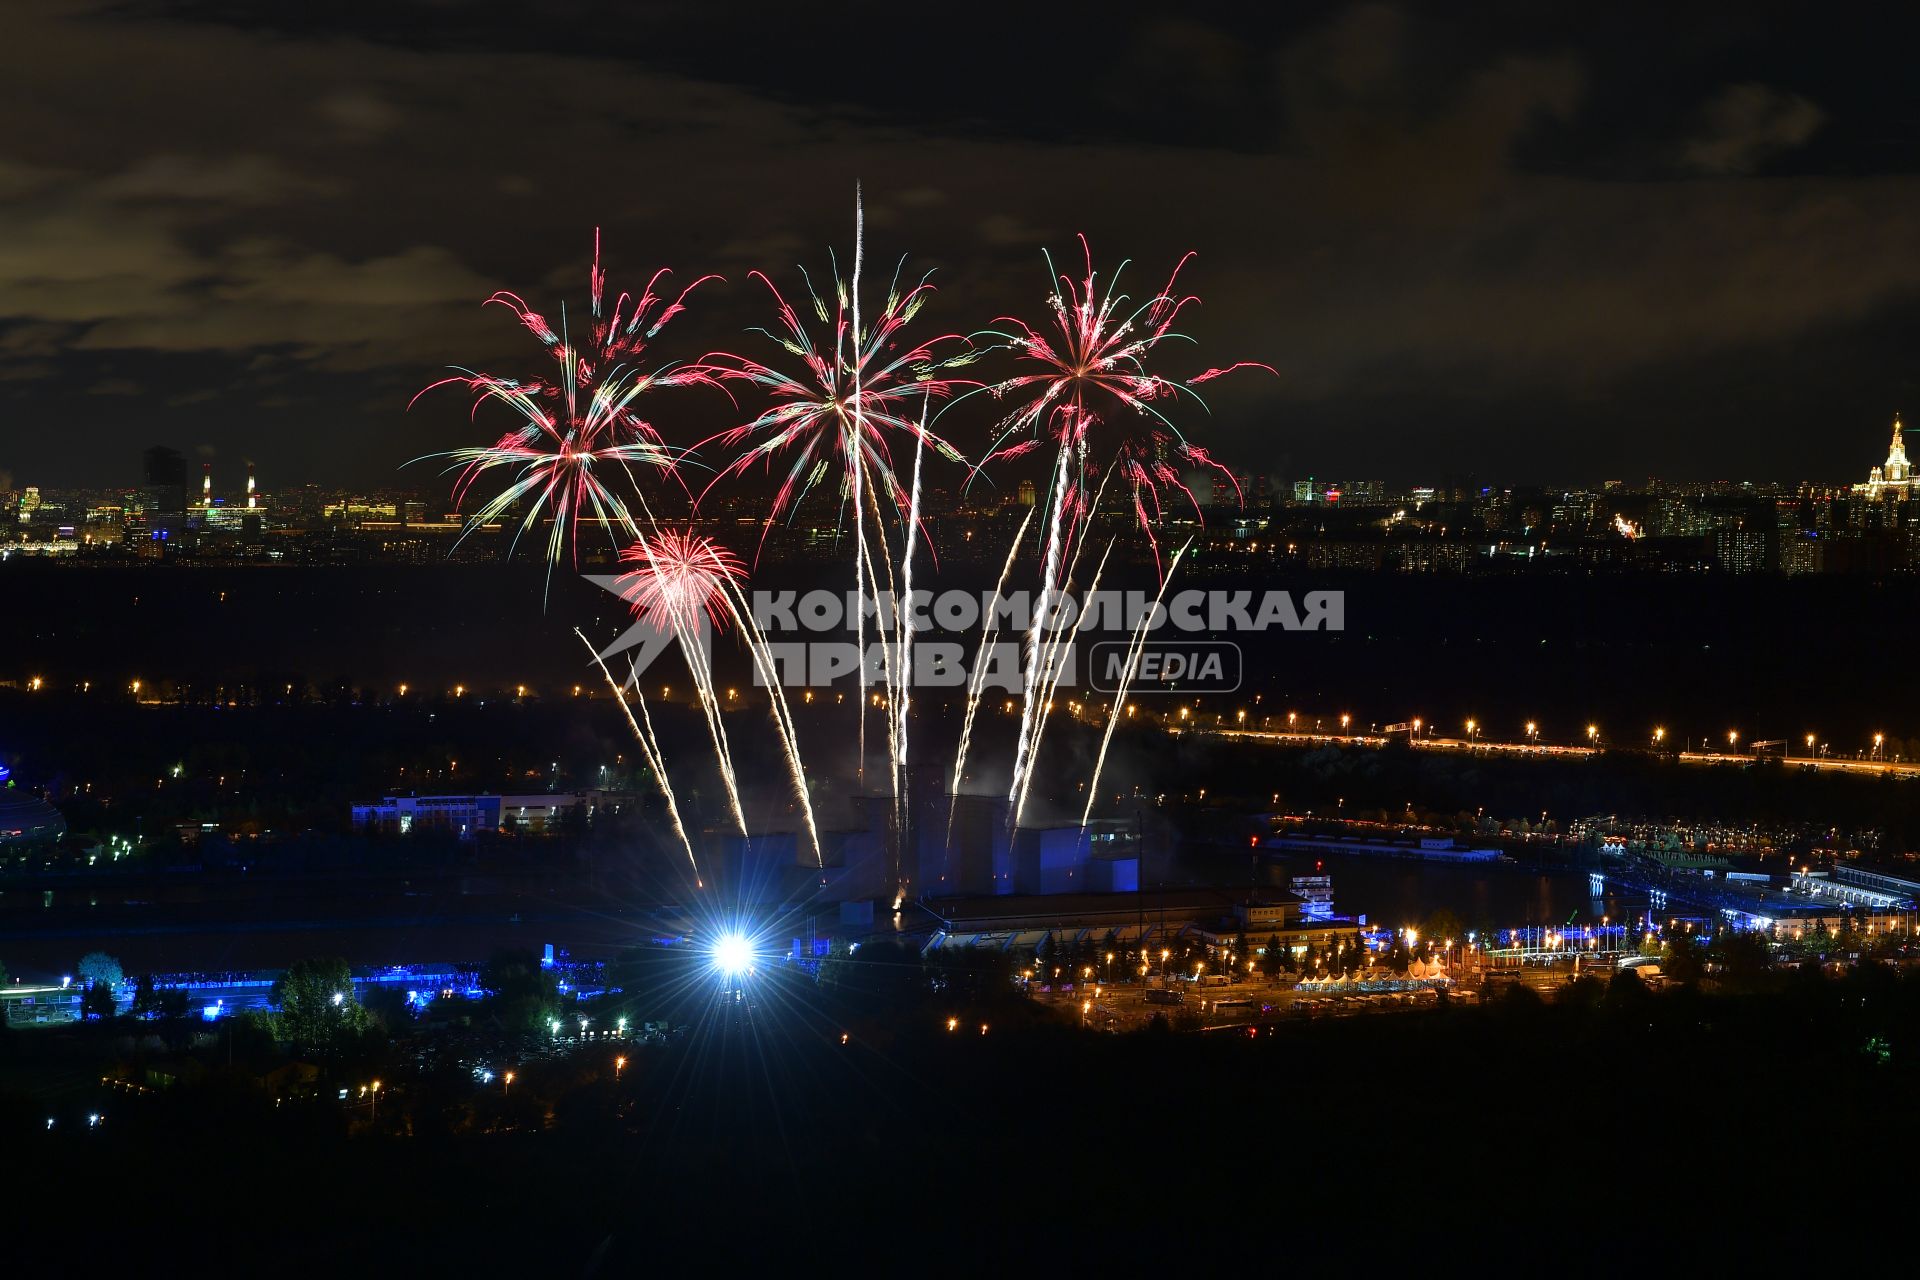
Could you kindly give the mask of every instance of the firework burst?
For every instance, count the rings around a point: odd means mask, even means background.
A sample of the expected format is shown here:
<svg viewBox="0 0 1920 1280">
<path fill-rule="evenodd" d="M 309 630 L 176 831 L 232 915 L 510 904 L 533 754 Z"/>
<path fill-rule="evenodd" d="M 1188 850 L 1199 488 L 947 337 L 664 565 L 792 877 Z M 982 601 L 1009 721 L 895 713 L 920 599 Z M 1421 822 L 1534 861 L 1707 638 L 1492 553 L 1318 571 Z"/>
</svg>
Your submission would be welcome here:
<svg viewBox="0 0 1920 1280">
<path fill-rule="evenodd" d="M 932 293 L 927 280 L 902 288 L 902 258 L 878 316 L 863 322 L 858 305 L 859 267 L 849 283 L 834 270 L 831 307 L 806 275 L 809 305 L 804 315 L 763 272 L 751 273 L 770 291 L 780 320 L 777 329 L 757 329 L 800 363 L 800 371 L 790 373 L 745 356 L 715 352 L 702 361 L 701 372 L 719 380 L 746 383 L 764 390 L 774 402 L 756 417 L 707 441 L 736 453 L 715 479 L 740 476 L 759 464 L 785 467 L 766 525 L 785 517 L 813 489 L 831 477 L 841 501 L 851 503 L 863 483 L 881 489 L 904 516 L 911 498 L 895 471 L 892 441 L 910 440 L 958 463 L 964 461 L 957 449 L 925 427 L 921 411 L 928 402 L 948 399 L 960 384 L 950 374 L 976 357 L 966 337 L 949 333 L 918 342 L 907 342 L 904 331 Z"/>
<path fill-rule="evenodd" d="M 1116 289 L 1124 261 L 1102 289 L 1086 238 L 1081 236 L 1085 273 L 1077 281 L 1046 262 L 1057 286 L 1049 297 L 1051 323 L 1036 325 L 1008 316 L 984 333 L 1015 353 L 1017 372 L 981 390 L 1014 406 L 996 427 L 993 445 L 981 466 L 1025 456 L 1050 441 L 1055 448 L 1041 571 L 1042 598 L 1066 588 L 1086 529 L 1112 479 L 1122 479 L 1134 517 L 1161 564 L 1156 531 L 1164 513 L 1163 495 L 1171 490 L 1184 496 L 1199 516 L 1201 504 L 1180 475 L 1183 466 L 1213 473 L 1239 491 L 1230 471 L 1182 435 L 1166 411 L 1183 395 L 1204 405 L 1194 387 L 1237 369 L 1270 367 L 1244 363 L 1209 369 L 1184 382 L 1156 372 L 1149 364 L 1163 342 L 1192 340 L 1173 328 L 1182 310 L 1198 299 L 1178 292 L 1178 277 L 1192 254 L 1183 256 L 1160 291 L 1137 305 Z M 1018 825 L 1052 700 L 1038 659 L 1054 660 L 1058 637 L 1044 651 L 1037 617 L 1028 637 L 1028 660 L 1010 796 L 1010 821 Z M 1163 587 L 1171 570 L 1161 569 Z"/>
<path fill-rule="evenodd" d="M 821 851 L 794 725 L 773 658 L 739 587 L 744 569 L 739 557 L 710 538 L 677 529 L 659 529 L 622 552 L 621 561 L 634 567 L 616 579 L 615 590 L 640 615 L 673 634 L 687 663 L 713 743 L 732 811 L 742 835 L 748 833 L 709 659 L 698 642 L 705 622 L 718 631 L 732 625 L 743 638 L 759 680 L 767 687 L 772 717 L 788 766 L 800 810 L 818 864 Z"/>
<path fill-rule="evenodd" d="M 978 356 L 971 340 L 955 332 L 911 341 L 905 331 L 933 293 L 927 277 L 903 284 L 904 258 L 897 263 L 879 311 L 863 310 L 864 208 L 857 195 L 852 275 L 843 279 L 835 259 L 831 287 L 824 296 L 805 272 L 807 308 L 796 307 L 763 272 L 751 273 L 769 290 L 775 305 L 778 325 L 757 330 L 798 363 L 791 371 L 733 353 L 712 353 L 701 362 L 701 372 L 722 384 L 745 383 L 768 394 L 772 404 L 748 421 L 707 441 L 734 455 L 715 476 L 715 483 L 763 465 L 781 478 L 760 537 L 818 487 L 831 481 L 844 523 L 850 514 L 855 593 L 858 600 L 879 599 L 881 567 L 893 578 L 882 501 L 892 507 L 901 529 L 903 572 L 910 576 L 912 539 L 918 535 L 917 486 L 925 451 L 964 465 L 960 451 L 927 427 L 928 406 L 951 398 L 964 383 L 955 373 Z M 905 756 L 905 636 L 884 651 L 889 775 L 896 806 L 900 805 Z M 869 667 L 861 661 L 855 769 L 865 778 Z M 910 488 L 895 471 L 894 446 L 912 442 L 916 483 Z M 864 656 L 866 643 L 864 610 L 855 618 L 856 647 Z"/>
<path fill-rule="evenodd" d="M 1015 403 L 995 429 L 994 445 L 980 466 L 1022 457 L 1050 440 L 1072 464 L 1056 477 L 1051 503 L 1068 546 L 1093 511 L 1088 496 L 1090 477 L 1108 467 L 1125 481 L 1135 519 L 1151 541 L 1163 513 L 1163 494 L 1171 490 L 1187 498 L 1198 514 L 1200 503 L 1181 478 L 1182 465 L 1212 473 L 1239 491 L 1229 470 L 1183 436 L 1166 411 L 1182 395 L 1205 405 L 1194 388 L 1237 369 L 1271 367 L 1249 362 L 1211 368 L 1183 382 L 1151 370 L 1149 363 L 1163 343 L 1193 341 L 1173 328 L 1182 310 L 1199 299 L 1178 293 L 1178 276 L 1193 254 L 1183 256 L 1160 291 L 1138 305 L 1116 290 L 1124 261 L 1102 291 L 1086 238 L 1080 236 L 1086 272 L 1078 281 L 1046 262 L 1057 286 L 1048 299 L 1052 322 L 1036 326 L 1014 317 L 1002 317 L 984 333 L 1015 353 L 1019 371 L 982 389 L 994 398 Z"/>
<path fill-rule="evenodd" d="M 500 520 L 519 505 L 525 508 L 514 542 L 546 520 L 551 524 L 545 551 L 550 570 L 577 551 L 581 522 L 598 523 L 612 545 L 641 534 L 624 495 L 631 492 L 645 511 L 637 470 L 674 474 L 681 457 L 635 409 L 640 395 L 654 388 L 712 383 L 706 372 L 694 365 L 644 370 L 638 363 L 661 328 L 682 312 L 693 289 L 716 276 L 702 276 L 667 302 L 666 270 L 657 271 L 638 298 L 622 292 L 607 312 L 604 306 L 605 279 L 597 231 L 590 277 L 590 318 L 584 334 L 571 333 L 563 307 L 558 329 L 513 292 L 496 292 L 485 304 L 507 307 L 559 365 L 553 376 L 524 380 L 463 369 L 424 388 L 413 400 L 437 388 L 459 384 L 472 392 L 474 416 L 488 402 L 506 406 L 520 421 L 490 445 L 456 449 L 444 455 L 457 473 L 455 501 L 464 506 L 477 482 L 498 472 L 508 476 L 503 489 L 471 511 L 465 532 Z"/>
<path fill-rule="evenodd" d="M 621 552 L 621 560 L 636 567 L 616 580 L 616 589 L 637 615 L 650 618 L 677 633 L 692 632 L 703 613 L 716 627 L 723 627 L 732 615 L 729 588 L 744 570 L 739 558 L 710 538 L 674 529 L 661 529 Z"/>
</svg>

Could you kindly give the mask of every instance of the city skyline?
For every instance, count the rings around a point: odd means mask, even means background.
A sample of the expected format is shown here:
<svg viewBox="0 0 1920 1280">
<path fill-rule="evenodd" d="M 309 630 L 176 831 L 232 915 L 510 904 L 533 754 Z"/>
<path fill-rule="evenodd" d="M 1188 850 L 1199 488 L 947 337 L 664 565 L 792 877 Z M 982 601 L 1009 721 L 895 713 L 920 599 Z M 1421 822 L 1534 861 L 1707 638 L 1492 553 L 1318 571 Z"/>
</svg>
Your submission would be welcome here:
<svg viewBox="0 0 1920 1280">
<path fill-rule="evenodd" d="M 1906 501 L 1912 485 L 1905 470 L 1890 484 L 1881 476 L 1907 464 L 1903 446 L 1908 427 L 1902 410 L 1891 414 L 1894 446 L 1888 448 L 1887 462 L 1871 464 L 1867 481 L 1850 479 L 1859 469 L 1836 461 L 1823 472 L 1794 476 L 1749 473 L 1733 475 L 1662 474 L 1657 468 L 1617 474 L 1561 475 L 1538 478 L 1514 478 L 1499 474 L 1500 467 L 1464 459 L 1425 475 L 1362 465 L 1350 470 L 1304 464 L 1294 473 L 1248 467 L 1235 457 L 1219 460 L 1240 478 L 1266 481 L 1277 501 L 1284 501 L 1288 489 L 1310 480 L 1335 487 L 1355 480 L 1384 486 L 1383 494 L 1401 497 L 1469 477 L 1479 485 L 1497 490 L 1596 491 L 1612 488 L 1640 491 L 1649 486 L 1743 485 L 1771 489 L 1800 486 L 1853 490 L 1856 496 L 1893 501 Z M 332 493 L 392 493 L 420 497 L 438 505 L 444 487 L 418 470 L 397 472 L 355 483 L 328 482 L 300 476 L 283 479 L 282 489 L 318 487 Z M 127 477 L 109 480 L 94 476 L 76 480 L 43 480 L 29 474 L 0 473 L 0 496 L 18 496 L 30 488 L 103 494 L 140 488 L 139 462 L 130 458 Z M 258 466 L 250 459 L 204 457 L 198 467 L 217 503 L 246 498 L 252 490 Z M 1006 498 L 1033 486 L 1029 480 L 1008 481 Z M 929 482 L 936 493 L 950 488 L 955 476 Z M 1849 437 L 1829 436 L 1829 444 L 1852 443 Z"/>
</svg>

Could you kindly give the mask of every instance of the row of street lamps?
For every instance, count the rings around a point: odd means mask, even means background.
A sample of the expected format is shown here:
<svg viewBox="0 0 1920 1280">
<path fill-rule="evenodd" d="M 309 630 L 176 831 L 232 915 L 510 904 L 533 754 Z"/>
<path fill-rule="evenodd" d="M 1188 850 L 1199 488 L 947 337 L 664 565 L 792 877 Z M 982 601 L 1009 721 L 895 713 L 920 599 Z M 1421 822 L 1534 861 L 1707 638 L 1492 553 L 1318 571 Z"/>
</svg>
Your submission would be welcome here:
<svg viewBox="0 0 1920 1280">
<path fill-rule="evenodd" d="M 1831 745 L 1819 742 L 1817 733 L 1807 733 L 1804 740 L 1808 757 L 1825 757 L 1831 754 Z M 1478 742 L 1483 726 L 1476 718 L 1466 718 L 1462 725 L 1468 742 Z M 1885 733 L 1875 732 L 1871 739 L 1870 759 L 1884 758 Z M 1527 720 L 1523 726 L 1525 740 L 1533 746 L 1539 743 L 1540 727 L 1537 721 Z M 1601 740 L 1600 726 L 1589 722 L 1585 727 L 1585 738 L 1589 746 L 1597 749 Z M 1413 738 L 1430 734 L 1430 726 L 1419 716 L 1408 721 Z M 1650 745 L 1658 750 L 1664 743 L 1668 733 L 1664 726 L 1655 726 L 1650 732 Z M 1736 749 L 1741 739 L 1739 730 L 1729 729 L 1726 736 L 1729 751 Z M 1300 714 L 1291 710 L 1287 715 L 1288 732 L 1296 732 Z M 1346 732 L 1351 726 L 1351 715 L 1343 712 L 1339 718 L 1341 730 Z M 1248 712 L 1243 708 L 1236 712 L 1236 723 L 1244 727 Z M 1183 707 L 1179 713 L 1182 720 L 1189 718 L 1189 711 Z M 1316 732 L 1320 727 L 1321 721 L 1317 718 L 1314 722 Z M 1262 716 L 1262 728 L 1268 719 Z"/>
</svg>

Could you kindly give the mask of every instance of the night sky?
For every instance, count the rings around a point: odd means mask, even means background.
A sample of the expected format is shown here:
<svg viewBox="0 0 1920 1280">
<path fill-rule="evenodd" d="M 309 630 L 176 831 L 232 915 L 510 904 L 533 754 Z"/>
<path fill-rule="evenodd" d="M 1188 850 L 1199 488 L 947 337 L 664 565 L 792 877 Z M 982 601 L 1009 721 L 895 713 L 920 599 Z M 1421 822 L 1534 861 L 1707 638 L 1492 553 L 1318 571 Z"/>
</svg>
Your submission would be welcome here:
<svg viewBox="0 0 1920 1280">
<path fill-rule="evenodd" d="M 1098 6 L 995 6 L 478 3 L 177 4 L 29 0 L 11 6 L 0 98 L 0 484 L 134 484 L 142 447 L 163 441 L 214 463 L 223 488 L 253 459 L 268 490 L 291 481 L 437 486 L 431 469 L 396 470 L 407 458 L 480 438 L 453 392 L 406 412 L 408 396 L 452 362 L 532 376 L 551 366 L 488 293 L 510 287 L 548 311 L 583 306 L 593 228 L 602 226 L 613 290 L 638 287 L 656 266 L 723 274 L 661 338 L 659 356 L 686 359 L 718 347 L 771 355 L 745 327 L 770 320 L 755 266 L 789 286 L 851 241 L 854 183 L 866 190 L 871 259 L 935 269 L 940 293 L 915 326 L 970 331 L 1009 309 L 1038 318 L 1048 289 L 1042 247 L 1068 261 L 1083 230 L 1103 263 L 1131 256 L 1134 292 L 1155 290 L 1181 251 L 1199 251 L 1182 282 L 1206 301 L 1182 319 L 1198 348 L 1168 351 L 1166 373 L 1262 359 L 1281 376 L 1223 379 L 1180 424 L 1239 470 L 1412 482 L 1468 473 L 1507 483 L 1681 477 L 1860 479 L 1883 455 L 1892 411 L 1920 414 L 1920 108 L 1912 32 L 1836 6 L 1444 5 Z M 662 393 L 650 415 L 678 439 L 725 424 L 725 401 L 697 389 Z M 972 453 L 992 416 L 986 411 L 942 428 Z"/>
</svg>

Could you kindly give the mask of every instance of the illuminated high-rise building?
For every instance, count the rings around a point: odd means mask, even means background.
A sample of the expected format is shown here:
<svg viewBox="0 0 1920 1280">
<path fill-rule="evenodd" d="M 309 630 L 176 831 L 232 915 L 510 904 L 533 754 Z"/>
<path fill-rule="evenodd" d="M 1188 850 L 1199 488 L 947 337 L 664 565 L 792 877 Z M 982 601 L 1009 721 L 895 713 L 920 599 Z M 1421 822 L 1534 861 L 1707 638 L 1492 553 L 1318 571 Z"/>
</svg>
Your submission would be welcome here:
<svg viewBox="0 0 1920 1280">
<path fill-rule="evenodd" d="M 1904 426 L 1897 413 L 1893 425 L 1889 454 L 1884 464 L 1871 469 L 1869 479 L 1864 483 L 1853 486 L 1853 494 L 1873 500 L 1888 500 L 1903 501 L 1912 496 L 1913 480 L 1904 445 Z"/>
<path fill-rule="evenodd" d="M 163 446 L 157 446 L 146 451 L 144 458 L 145 485 L 141 497 L 143 507 L 149 516 L 184 515 L 186 507 L 186 466 L 180 452 Z"/>
</svg>

